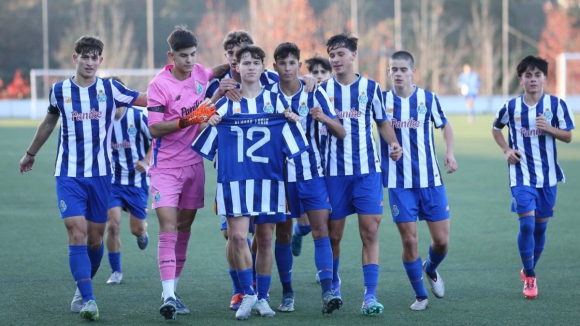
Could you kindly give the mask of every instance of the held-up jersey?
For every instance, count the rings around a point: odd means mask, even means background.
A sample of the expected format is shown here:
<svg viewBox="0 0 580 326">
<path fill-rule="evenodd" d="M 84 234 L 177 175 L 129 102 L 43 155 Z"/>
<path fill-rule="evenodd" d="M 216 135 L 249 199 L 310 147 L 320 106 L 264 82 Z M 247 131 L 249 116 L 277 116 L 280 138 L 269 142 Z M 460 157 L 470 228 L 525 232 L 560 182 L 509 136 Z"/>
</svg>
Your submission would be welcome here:
<svg viewBox="0 0 580 326">
<path fill-rule="evenodd" d="M 346 131 L 346 136 L 342 141 L 328 133 L 329 141 L 325 152 L 326 176 L 362 175 L 370 173 L 381 172 L 380 158 L 374 138 L 372 121 L 381 122 L 387 119 L 383 104 L 380 86 L 376 81 L 359 76 L 357 80 L 349 85 L 341 85 L 334 77 L 322 85 L 334 107 L 335 112 Z"/>
<path fill-rule="evenodd" d="M 544 94 L 535 106 L 530 107 L 525 104 L 523 95 L 507 101 L 497 113 L 494 129 L 501 130 L 504 126 L 508 125 L 508 144 L 510 148 L 521 151 L 522 155 L 518 164 L 508 164 L 509 170 L 510 187 L 517 186 L 527 186 L 538 188 L 555 186 L 558 181 L 565 181 L 564 174 L 557 161 L 556 140 L 552 135 L 536 128 L 536 117 L 542 114 L 553 127 L 563 130 L 571 130 L 575 128 L 573 114 L 570 113 L 564 100 L 552 95 Z"/>
<path fill-rule="evenodd" d="M 274 71 L 266 69 L 260 76 L 260 83 L 262 87 L 271 84 L 278 82 L 279 78 L 278 74 Z M 208 98 L 212 98 L 215 92 L 218 90 L 221 80 L 225 78 L 232 78 L 231 68 L 224 77 L 220 78 L 215 78 L 210 81 L 207 88 L 206 97 Z M 241 88 L 241 83 L 238 83 L 238 88 Z"/>
<path fill-rule="evenodd" d="M 141 173 L 136 170 L 134 164 L 138 161 L 143 160 L 150 146 L 151 137 L 149 132 L 147 116 L 140 110 L 128 106 L 125 113 L 118 121 L 114 120 L 113 124 L 111 142 L 113 163 L 113 184 L 148 188 L 149 183 L 146 172 Z"/>
<path fill-rule="evenodd" d="M 218 215 L 235 216 L 242 216 L 262 214 L 286 213 L 286 198 L 284 182 L 284 172 L 285 160 L 296 156 L 308 149 L 309 145 L 300 124 L 289 122 L 282 114 L 242 114 L 233 116 L 225 116 L 217 126 L 206 128 L 192 144 L 192 149 L 212 161 L 217 150 L 217 189 L 216 202 Z"/>
<path fill-rule="evenodd" d="M 304 90 L 304 83 L 300 80 L 301 86 L 300 90 L 296 94 L 289 96 L 284 95 L 279 87 L 279 83 L 272 84 L 265 87 L 267 89 L 282 95 L 290 105 L 294 113 L 300 116 L 300 121 L 310 145 L 310 149 L 294 159 L 288 159 L 287 174 L 287 181 L 290 182 L 309 180 L 313 178 L 324 176 L 322 162 L 320 141 L 322 136 L 327 136 L 327 129 L 325 125 L 313 119 L 309 112 L 313 107 L 320 107 L 325 114 L 333 119 L 337 117 L 334 113 L 332 104 L 325 92 L 321 87 L 317 87 L 314 91 L 309 93 Z"/>
<path fill-rule="evenodd" d="M 223 96 L 216 104 L 216 113 L 221 116 L 229 116 L 237 114 L 248 114 L 271 113 L 280 113 L 289 108 L 289 104 L 282 95 L 263 88 L 260 94 L 253 98 L 249 98 L 243 97 L 240 102 L 235 102 Z"/>
<path fill-rule="evenodd" d="M 398 97 L 393 90 L 384 93 L 384 100 L 388 118 L 395 132 L 397 139 L 403 150 L 403 156 L 396 162 L 389 158 L 389 145 L 381 137 L 381 150 L 383 174 L 383 186 L 389 188 L 422 188 L 439 186 L 443 184 L 435 149 L 433 126 L 440 128 L 446 124 L 447 120 L 442 110 L 437 97 L 433 93 L 415 86 L 415 92 L 408 98 Z"/>
<path fill-rule="evenodd" d="M 112 123 L 117 106 L 131 106 L 139 94 L 125 87 L 113 79 L 102 79 L 95 76 L 95 83 L 87 87 L 81 87 L 75 84 L 72 78 L 53 84 L 50 93 L 50 104 L 47 113 L 60 115 L 61 121 L 55 167 L 55 176 L 82 177 L 90 177 L 111 175 L 112 171 L 110 139 Z"/>
</svg>

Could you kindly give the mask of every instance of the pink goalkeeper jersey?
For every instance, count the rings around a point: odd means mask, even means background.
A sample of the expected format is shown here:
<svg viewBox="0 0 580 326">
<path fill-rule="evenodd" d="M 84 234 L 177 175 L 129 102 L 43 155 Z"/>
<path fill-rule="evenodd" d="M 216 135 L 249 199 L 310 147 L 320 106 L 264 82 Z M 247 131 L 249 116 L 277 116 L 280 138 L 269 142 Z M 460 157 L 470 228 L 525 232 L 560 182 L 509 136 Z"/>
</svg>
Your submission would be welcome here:
<svg viewBox="0 0 580 326">
<path fill-rule="evenodd" d="M 176 120 L 190 113 L 204 100 L 208 81 L 214 78 L 213 70 L 196 63 L 194 68 L 189 78 L 182 81 L 177 80 L 171 73 L 172 65 L 166 66 L 164 70 L 158 73 L 150 83 L 147 90 L 148 123 L 149 127 L 158 122 Z M 202 162 L 202 157 L 190 148 L 197 134 L 198 124 L 186 128 L 158 138 L 154 138 L 152 143 L 153 149 L 151 157 L 151 164 L 159 168 L 174 168 L 186 166 Z"/>
</svg>

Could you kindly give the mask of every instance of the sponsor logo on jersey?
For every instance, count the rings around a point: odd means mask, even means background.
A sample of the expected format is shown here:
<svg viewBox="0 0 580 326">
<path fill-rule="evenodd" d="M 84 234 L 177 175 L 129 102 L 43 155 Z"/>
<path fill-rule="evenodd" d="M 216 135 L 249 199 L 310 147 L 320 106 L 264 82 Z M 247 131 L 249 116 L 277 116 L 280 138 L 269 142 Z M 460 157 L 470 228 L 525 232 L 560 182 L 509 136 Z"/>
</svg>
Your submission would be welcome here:
<svg viewBox="0 0 580 326">
<path fill-rule="evenodd" d="M 305 102 L 301 102 L 299 107 L 298 110 L 299 114 L 301 115 L 305 115 L 307 114 L 309 110 L 308 111 L 308 107 L 307 107 Z"/>
<path fill-rule="evenodd" d="M 427 109 L 424 103 L 422 102 L 420 102 L 418 107 L 417 108 L 417 112 L 420 114 L 425 114 L 427 111 Z"/>
<path fill-rule="evenodd" d="M 363 92 L 360 93 L 358 99 L 359 103 L 364 104 L 366 104 L 368 102 L 368 98 L 366 94 L 367 93 L 363 91 Z"/>
<path fill-rule="evenodd" d="M 128 129 L 127 131 L 130 136 L 135 136 L 137 132 L 137 131 L 134 125 L 132 124 L 131 124 Z"/>
<path fill-rule="evenodd" d="M 105 102 L 107 98 L 106 95 L 102 89 L 100 91 L 99 89 L 97 96 L 97 100 L 100 102 Z"/>
<path fill-rule="evenodd" d="M 389 108 L 387 111 L 388 114 L 393 114 L 394 110 L 394 108 Z"/>
<path fill-rule="evenodd" d="M 391 123 L 394 129 L 395 128 L 401 129 L 404 128 L 415 129 L 419 128 L 420 124 L 420 121 L 415 120 L 412 116 L 411 118 L 405 121 L 400 121 L 395 118 L 391 119 Z"/>
<path fill-rule="evenodd" d="M 61 200 L 60 203 L 59 208 L 60 206 L 60 211 L 63 212 L 65 212 L 67 208 L 67 206 L 64 200 Z"/>
<path fill-rule="evenodd" d="M 516 116 L 515 119 L 515 121 L 519 121 L 517 122 L 521 121 L 521 116 Z"/>
<path fill-rule="evenodd" d="M 398 216 L 399 214 L 399 210 L 397 206 L 398 205 L 393 205 L 392 207 L 392 211 L 394 216 Z"/>
<path fill-rule="evenodd" d="M 263 110 L 264 110 L 264 112 L 268 113 L 272 113 L 274 112 L 274 108 L 270 102 L 266 102 L 266 103 Z"/>
<path fill-rule="evenodd" d="M 336 114 L 339 119 L 352 118 L 357 119 L 362 115 L 360 111 L 358 111 L 354 108 L 352 108 L 348 111 L 339 111 L 338 109 L 334 109 Z"/>
<path fill-rule="evenodd" d="M 197 94 L 201 94 L 203 92 L 203 88 L 199 82 L 197 81 L 195 82 L 196 86 L 196 90 Z"/>
<path fill-rule="evenodd" d="M 72 98 L 68 97 L 70 98 L 67 98 L 65 99 L 65 103 L 71 103 L 72 102 Z"/>
<path fill-rule="evenodd" d="M 548 108 L 546 108 L 543 113 L 544 117 L 548 120 L 551 120 L 553 118 L 553 114 L 551 110 Z"/>
<path fill-rule="evenodd" d="M 233 109 L 233 112 L 236 113 L 240 113 L 241 111 L 241 107 L 237 107 Z"/>
<path fill-rule="evenodd" d="M 96 111 L 95 109 L 91 109 L 90 112 L 82 112 L 72 111 L 71 116 L 71 120 L 74 121 L 89 120 L 87 119 L 98 120 L 102 117 L 102 112 L 100 111 Z"/>
<path fill-rule="evenodd" d="M 330 102 L 334 102 L 335 97 L 334 99 L 334 97 L 331 97 L 329 98 Z"/>
</svg>

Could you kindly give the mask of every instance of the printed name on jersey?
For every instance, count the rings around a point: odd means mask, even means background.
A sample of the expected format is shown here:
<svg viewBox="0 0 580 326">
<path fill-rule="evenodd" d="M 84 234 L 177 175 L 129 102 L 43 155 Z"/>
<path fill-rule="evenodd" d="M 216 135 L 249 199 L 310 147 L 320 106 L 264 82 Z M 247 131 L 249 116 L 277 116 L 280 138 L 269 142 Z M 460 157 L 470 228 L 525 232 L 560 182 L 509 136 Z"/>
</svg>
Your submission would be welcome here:
<svg viewBox="0 0 580 326">
<path fill-rule="evenodd" d="M 197 100 L 192 106 L 188 108 L 189 107 L 182 107 L 181 110 L 182 117 L 184 117 L 195 110 L 196 109 L 197 109 L 202 102 L 201 100 Z"/>
<path fill-rule="evenodd" d="M 362 113 L 354 108 L 352 108 L 348 111 L 340 111 L 337 109 L 335 109 L 335 112 L 338 118 L 341 119 L 351 118 L 352 119 L 358 119 L 362 114 Z"/>
<path fill-rule="evenodd" d="M 393 128 L 401 129 L 403 128 L 416 129 L 420 127 L 421 122 L 412 117 L 405 121 L 400 121 L 395 118 L 392 118 L 391 121 Z"/>
<path fill-rule="evenodd" d="M 133 144 L 133 141 L 131 141 L 123 140 L 121 143 L 117 143 L 113 141 L 112 140 L 111 145 L 112 149 L 122 149 L 131 148 Z"/>
<path fill-rule="evenodd" d="M 542 136 L 546 135 L 546 132 L 544 130 L 538 129 L 527 130 L 526 128 L 522 127 L 520 132 L 522 137 L 529 137 Z"/>
<path fill-rule="evenodd" d="M 102 111 L 96 111 L 96 110 L 92 108 L 90 112 L 82 112 L 72 111 L 71 116 L 71 120 L 74 121 L 88 120 L 90 119 L 95 120 L 99 120 L 102 116 Z"/>
</svg>

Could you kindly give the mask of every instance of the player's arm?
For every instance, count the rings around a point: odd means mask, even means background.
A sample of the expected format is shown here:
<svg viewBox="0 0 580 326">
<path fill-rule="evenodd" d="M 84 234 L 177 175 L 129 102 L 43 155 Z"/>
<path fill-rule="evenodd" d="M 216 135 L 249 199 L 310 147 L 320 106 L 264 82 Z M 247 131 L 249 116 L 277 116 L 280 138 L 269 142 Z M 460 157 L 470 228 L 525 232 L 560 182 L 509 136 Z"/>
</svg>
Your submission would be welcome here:
<svg viewBox="0 0 580 326">
<path fill-rule="evenodd" d="M 396 135 L 392 126 L 386 119 L 382 121 L 377 121 L 377 125 L 381 136 L 389 145 L 391 151 L 389 155 L 393 161 L 398 161 L 401 157 L 403 153 L 402 147 L 400 145 L 397 139 Z"/>
<path fill-rule="evenodd" d="M 22 174 L 31 170 L 35 160 L 36 155 L 49 137 L 53 131 L 59 119 L 59 114 L 48 112 L 45 117 L 38 127 L 35 135 L 32 142 L 28 148 L 23 158 L 21 159 L 19 169 L 20 173 Z"/>
<path fill-rule="evenodd" d="M 340 122 L 338 118 L 332 118 L 325 114 L 321 107 L 318 106 L 311 109 L 310 113 L 313 119 L 321 123 L 325 124 L 333 136 L 341 140 L 346 137 L 346 132 L 343 126 Z"/>
<path fill-rule="evenodd" d="M 224 77 L 227 73 L 229 71 L 230 67 L 228 63 L 224 63 L 226 64 L 221 64 L 217 66 L 211 68 L 212 72 L 213 70 L 214 78 L 220 78 Z"/>
<path fill-rule="evenodd" d="M 572 139 L 572 135 L 571 130 L 563 130 L 552 126 L 540 112 L 536 118 L 536 127 L 541 130 L 551 135 L 555 138 L 566 143 L 570 143 Z"/>
<path fill-rule="evenodd" d="M 133 104 L 133 105 L 143 107 L 147 107 L 147 93 L 142 93 L 140 92 Z"/>
<path fill-rule="evenodd" d="M 502 130 L 505 125 L 503 124 L 496 118 L 493 124 L 492 129 L 492 135 L 495 141 L 504 153 L 507 160 L 509 164 L 515 164 L 520 162 L 520 158 L 522 154 L 517 150 L 510 148 L 506 141 L 504 136 Z"/>
<path fill-rule="evenodd" d="M 447 169 L 448 174 L 455 172 L 457 169 L 457 163 L 454 156 L 454 133 L 450 122 L 448 121 L 441 129 L 446 148 L 445 156 L 444 160 L 444 164 Z"/>
</svg>

